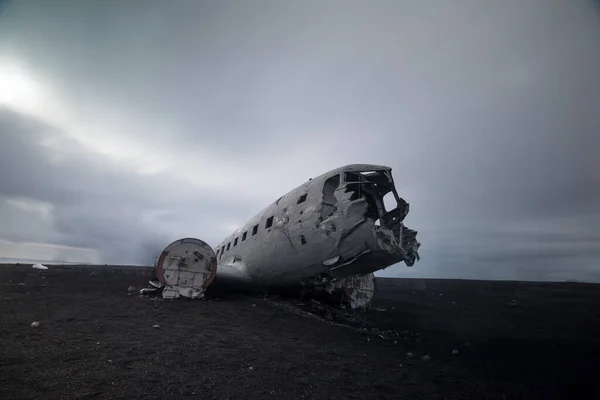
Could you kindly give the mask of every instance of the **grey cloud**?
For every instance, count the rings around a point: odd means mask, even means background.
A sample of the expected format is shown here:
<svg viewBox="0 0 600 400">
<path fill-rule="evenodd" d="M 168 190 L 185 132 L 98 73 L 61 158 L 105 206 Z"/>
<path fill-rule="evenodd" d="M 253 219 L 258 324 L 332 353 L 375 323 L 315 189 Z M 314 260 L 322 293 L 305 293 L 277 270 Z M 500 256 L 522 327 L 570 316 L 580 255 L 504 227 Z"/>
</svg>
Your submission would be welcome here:
<svg viewBox="0 0 600 400">
<path fill-rule="evenodd" d="M 31 172 L 28 176 L 0 174 L 0 194 L 31 197 L 56 204 L 54 228 L 67 244 L 101 247 L 117 259 L 135 247 L 141 256 L 146 242 L 188 234 L 215 242 L 227 234 L 215 227 L 246 220 L 270 201 L 312 176 L 345 163 L 366 162 L 391 165 L 401 194 L 412 204 L 407 224 L 420 231 L 423 259 L 415 271 L 431 276 L 518 277 L 586 275 L 598 255 L 591 250 L 578 257 L 580 247 L 600 245 L 593 222 L 600 214 L 600 138 L 600 113 L 600 62 L 598 14 L 591 2 L 538 1 L 462 2 L 435 5 L 422 2 L 180 2 L 175 6 L 160 1 L 88 2 L 16 1 L 0 18 L 0 52 L 16 57 L 53 84 L 76 111 L 98 124 L 126 121 L 136 128 L 121 134 L 186 159 L 212 154 L 242 176 L 257 181 L 256 187 L 201 190 L 183 185 L 166 174 L 139 176 L 67 142 L 75 147 L 64 164 L 51 164 L 52 154 L 30 144 L 40 131 L 60 137 L 60 130 L 5 113 L 8 145 L 0 149 L 0 168 Z M 550 263 L 537 249 L 556 243 L 555 260 Z M 513 227 L 520 222 L 532 228 L 516 233 Z M 393 268 L 385 273 L 404 274 L 403 268 Z"/>
<path fill-rule="evenodd" d="M 51 162 L 45 149 L 37 143 L 44 137 L 57 134 L 56 130 L 30 118 L 7 110 L 0 110 L 0 135 L 2 142 L 0 157 L 1 178 L 0 193 L 3 199 L 27 198 L 51 204 L 54 208 L 51 215 L 53 224 L 39 220 L 36 215 L 25 211 L 16 212 L 4 202 L 0 206 L 0 215 L 5 215 L 1 231 L 6 240 L 31 241 L 97 249 L 107 261 L 145 263 L 152 260 L 147 251 L 148 247 L 161 249 L 170 241 L 182 236 L 200 236 L 207 241 L 217 242 L 220 238 L 214 227 L 231 218 L 243 220 L 254 208 L 235 196 L 218 200 L 183 186 L 177 186 L 168 176 L 156 177 L 142 177 L 114 168 L 80 148 L 59 162 Z"/>
</svg>

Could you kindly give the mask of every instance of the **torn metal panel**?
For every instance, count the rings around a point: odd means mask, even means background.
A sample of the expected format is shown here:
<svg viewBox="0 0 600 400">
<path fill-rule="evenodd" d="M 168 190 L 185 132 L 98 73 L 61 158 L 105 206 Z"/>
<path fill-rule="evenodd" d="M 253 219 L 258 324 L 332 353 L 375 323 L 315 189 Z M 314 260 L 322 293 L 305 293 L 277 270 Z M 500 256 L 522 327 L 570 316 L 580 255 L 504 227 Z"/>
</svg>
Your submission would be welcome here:
<svg viewBox="0 0 600 400">
<path fill-rule="evenodd" d="M 353 276 L 345 279 L 344 284 L 344 289 L 351 308 L 367 308 L 376 290 L 375 279 L 374 274 L 370 273 L 371 274 Z"/>
<path fill-rule="evenodd" d="M 162 253 L 159 257 L 156 263 L 156 269 L 158 281 L 163 285 L 162 294 L 163 298 L 177 298 L 181 296 L 191 298 L 202 298 L 206 289 L 216 276 L 217 268 L 216 255 L 210 246 L 201 240 L 192 238 L 184 238 L 171 243 Z"/>
<path fill-rule="evenodd" d="M 375 277 L 373 273 L 363 275 L 357 275 L 332 282 L 328 282 L 320 287 L 316 287 L 311 291 L 305 291 L 303 297 L 309 297 L 314 298 L 325 304 L 330 304 L 339 307 L 349 307 L 353 309 L 359 308 L 364 309 L 369 305 L 376 290 Z"/>
</svg>

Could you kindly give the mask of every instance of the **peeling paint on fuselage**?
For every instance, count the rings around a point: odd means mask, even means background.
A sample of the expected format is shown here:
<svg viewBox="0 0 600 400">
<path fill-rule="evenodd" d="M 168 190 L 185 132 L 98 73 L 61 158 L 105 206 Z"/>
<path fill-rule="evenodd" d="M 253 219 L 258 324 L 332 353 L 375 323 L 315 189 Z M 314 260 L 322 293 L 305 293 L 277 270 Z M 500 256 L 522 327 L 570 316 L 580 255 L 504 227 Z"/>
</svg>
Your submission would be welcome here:
<svg viewBox="0 0 600 400">
<path fill-rule="evenodd" d="M 402 220 L 408 209 L 408 204 L 397 195 L 391 175 L 391 169 L 384 166 L 356 164 L 343 167 L 330 171 L 305 183 L 289 192 L 267 207 L 217 246 L 218 265 L 217 270 L 217 281 L 226 269 L 234 268 L 241 275 L 261 285 L 296 285 L 300 283 L 322 282 L 371 273 L 404 260 L 408 254 L 418 249 L 418 242 L 412 243 L 413 249 L 402 249 L 402 228 L 395 231 L 390 227 L 376 225 L 375 213 L 383 221 L 383 216 L 392 214 L 384 212 L 382 196 L 369 194 L 371 203 L 367 201 L 366 191 L 359 195 L 360 189 L 350 189 L 358 184 L 364 186 L 373 186 L 372 182 L 348 182 L 345 174 L 374 171 L 381 186 L 374 185 L 375 189 L 392 191 L 399 202 L 398 207 L 406 208 Z M 327 180 L 337 175 L 341 178 L 333 194 L 335 204 L 324 204 L 324 186 Z M 256 224 L 258 228 L 256 234 L 252 234 Z M 267 223 L 272 216 L 272 223 L 269 227 Z M 337 262 L 326 263 L 337 257 Z"/>
</svg>

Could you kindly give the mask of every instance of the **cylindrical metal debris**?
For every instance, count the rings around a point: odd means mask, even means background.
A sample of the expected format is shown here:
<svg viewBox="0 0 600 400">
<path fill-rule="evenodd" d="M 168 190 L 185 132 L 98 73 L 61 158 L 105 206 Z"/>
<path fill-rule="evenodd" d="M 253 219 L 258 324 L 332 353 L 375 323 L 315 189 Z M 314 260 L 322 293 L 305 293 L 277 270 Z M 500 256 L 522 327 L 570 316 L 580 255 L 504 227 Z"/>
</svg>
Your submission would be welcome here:
<svg viewBox="0 0 600 400">
<path fill-rule="evenodd" d="M 214 279 L 217 269 L 217 262 L 215 252 L 208 244 L 201 240 L 193 238 L 185 238 L 174 241 L 166 247 L 156 262 L 157 279 L 165 286 L 162 292 L 163 298 L 176 298 L 182 296 L 192 298 L 200 298 L 204 296 L 204 292 Z"/>
</svg>

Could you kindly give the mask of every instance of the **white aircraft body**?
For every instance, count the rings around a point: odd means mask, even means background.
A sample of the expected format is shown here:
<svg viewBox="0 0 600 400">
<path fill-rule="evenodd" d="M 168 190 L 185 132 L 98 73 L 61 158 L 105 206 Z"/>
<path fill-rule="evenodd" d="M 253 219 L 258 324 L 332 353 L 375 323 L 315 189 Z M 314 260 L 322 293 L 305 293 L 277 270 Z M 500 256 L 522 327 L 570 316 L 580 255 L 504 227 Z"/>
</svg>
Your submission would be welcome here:
<svg viewBox="0 0 600 400">
<path fill-rule="evenodd" d="M 156 262 L 157 277 L 164 297 L 202 297 L 206 289 L 213 282 L 232 287 L 284 288 L 288 287 L 321 288 L 329 292 L 342 291 L 352 307 L 362 306 L 369 302 L 374 290 L 374 272 L 403 261 L 410 267 L 419 259 L 418 251 L 420 244 L 416 239 L 417 232 L 404 226 L 403 222 L 409 211 L 409 204 L 398 195 L 389 166 L 354 164 L 335 169 L 308 181 L 277 199 L 222 241 L 214 250 L 201 240 L 188 238 L 175 241 L 166 248 Z"/>
</svg>

